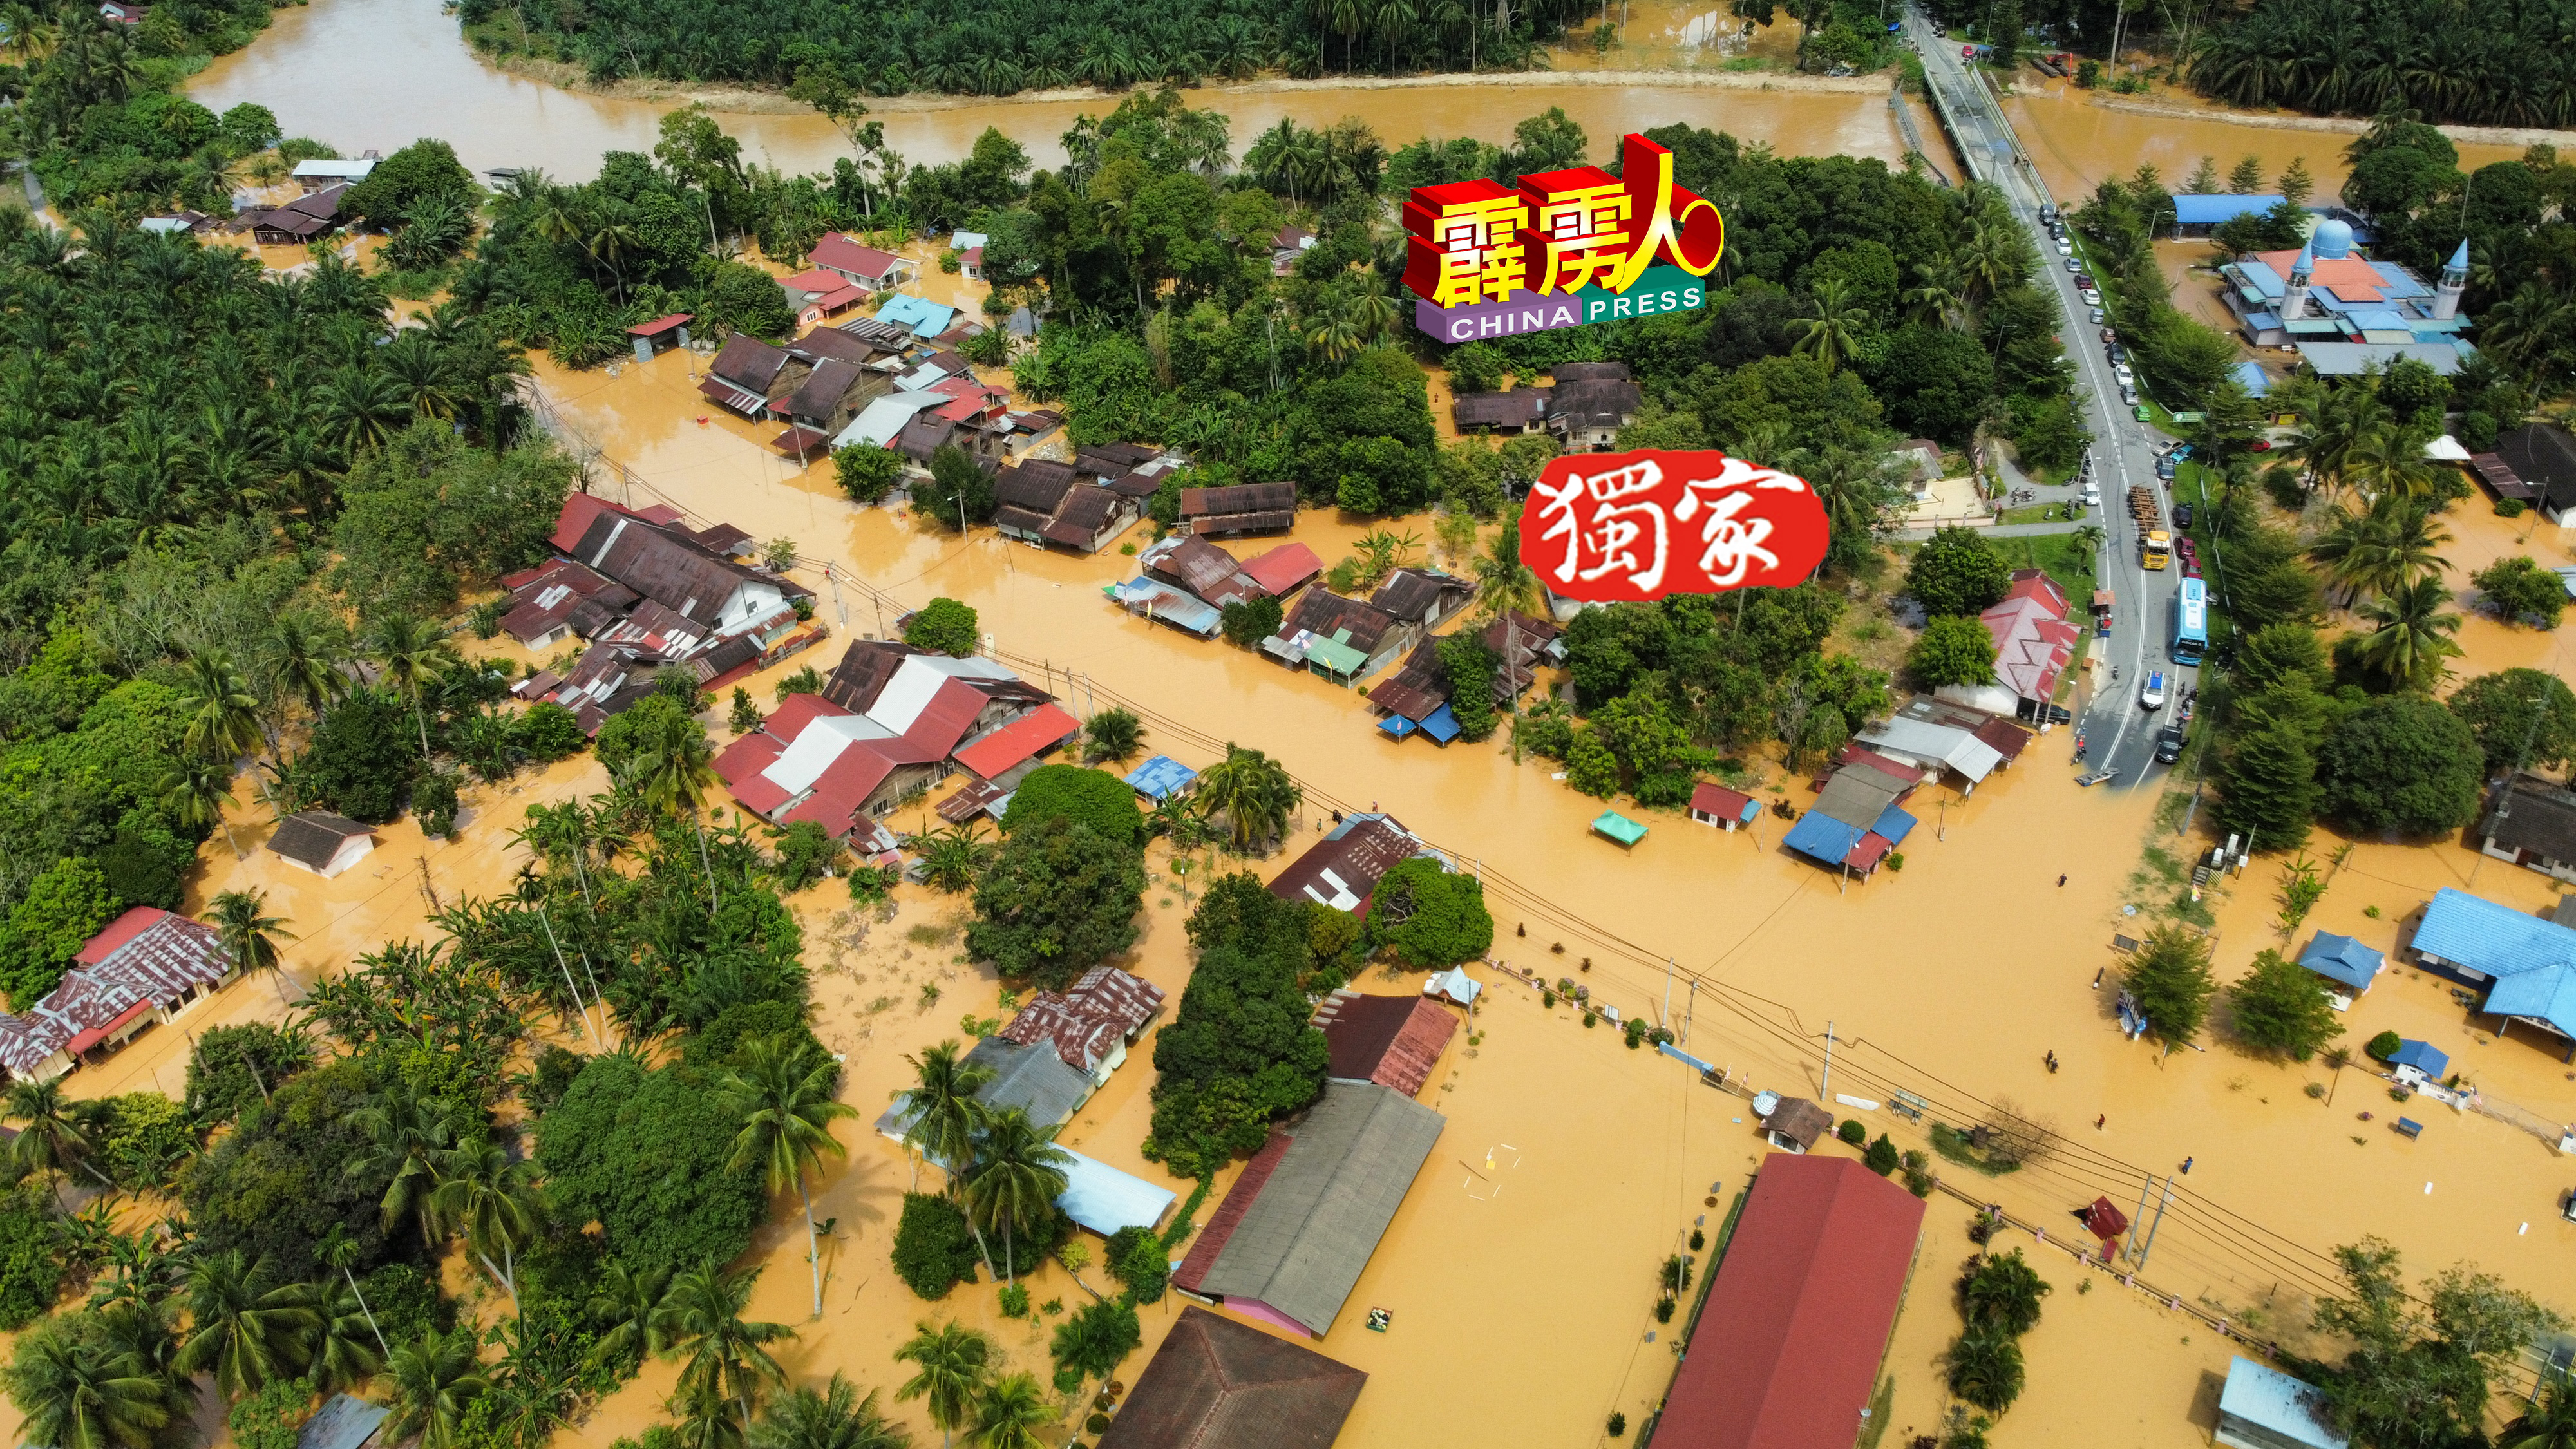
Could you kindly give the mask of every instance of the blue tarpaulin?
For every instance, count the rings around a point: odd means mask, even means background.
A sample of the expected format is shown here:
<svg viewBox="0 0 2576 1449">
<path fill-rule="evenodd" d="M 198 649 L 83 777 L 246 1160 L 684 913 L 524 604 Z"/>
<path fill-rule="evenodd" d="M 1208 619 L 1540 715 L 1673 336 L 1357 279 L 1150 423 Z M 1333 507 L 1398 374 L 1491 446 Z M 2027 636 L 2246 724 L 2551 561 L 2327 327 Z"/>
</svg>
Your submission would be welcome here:
<svg viewBox="0 0 2576 1449">
<path fill-rule="evenodd" d="M 1378 728 L 1392 737 L 1399 739 L 1405 738 L 1415 732 L 1418 727 L 1411 721 L 1398 714 L 1391 714 L 1378 721 Z"/>
<path fill-rule="evenodd" d="M 1420 722 L 1420 730 L 1438 743 L 1444 746 L 1459 735 L 1460 729 L 1448 704 L 1444 703 Z"/>
<path fill-rule="evenodd" d="M 1197 772 L 1165 755 L 1156 754 L 1123 778 L 1139 794 L 1158 803 L 1183 791 L 1195 780 Z"/>
</svg>

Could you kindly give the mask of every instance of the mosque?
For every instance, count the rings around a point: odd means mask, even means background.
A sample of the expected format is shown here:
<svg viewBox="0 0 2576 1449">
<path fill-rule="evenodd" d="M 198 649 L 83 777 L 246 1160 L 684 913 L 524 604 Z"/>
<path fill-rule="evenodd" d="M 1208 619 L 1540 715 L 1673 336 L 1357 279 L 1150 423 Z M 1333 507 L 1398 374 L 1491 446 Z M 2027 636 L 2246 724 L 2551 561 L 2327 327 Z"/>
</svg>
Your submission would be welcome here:
<svg viewBox="0 0 2576 1449">
<path fill-rule="evenodd" d="M 2445 265 L 2438 282 L 2430 287 L 2405 266 L 2356 255 L 2352 227 L 2338 218 L 2320 220 L 2301 249 L 2253 254 L 2222 266 L 2225 300 L 2254 346 L 2293 349 L 2320 376 L 2352 375 L 2410 356 L 2446 375 L 2455 372 L 2472 349 L 2460 336 L 2471 323 L 2459 310 L 2467 282 L 2468 253 L 2464 240 Z"/>
</svg>

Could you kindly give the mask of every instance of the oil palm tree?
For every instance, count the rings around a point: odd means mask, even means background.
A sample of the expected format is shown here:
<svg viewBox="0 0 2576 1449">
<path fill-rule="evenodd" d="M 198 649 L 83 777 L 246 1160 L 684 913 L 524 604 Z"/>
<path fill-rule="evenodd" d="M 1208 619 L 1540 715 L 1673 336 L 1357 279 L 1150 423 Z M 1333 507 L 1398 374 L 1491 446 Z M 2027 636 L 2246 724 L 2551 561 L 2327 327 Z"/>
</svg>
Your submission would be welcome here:
<svg viewBox="0 0 2576 1449">
<path fill-rule="evenodd" d="M 340 445 L 352 453 L 378 448 L 411 420 L 412 409 L 398 382 L 387 374 L 364 364 L 341 368 L 324 380 L 319 392 L 321 416 Z"/>
<path fill-rule="evenodd" d="M 678 1275 L 655 1318 L 668 1342 L 687 1357 L 679 1382 L 682 1394 L 732 1398 L 739 1404 L 744 1422 L 750 1422 L 754 1392 L 761 1384 L 782 1382 L 785 1375 L 766 1345 L 795 1337 L 794 1330 L 782 1324 L 745 1320 L 743 1316 L 757 1271 L 729 1272 L 712 1256 Z"/>
<path fill-rule="evenodd" d="M 478 1336 L 470 1326 L 442 1334 L 434 1330 L 389 1355 L 385 1373 L 392 1385 L 391 1413 L 384 1427 L 384 1442 L 399 1443 L 418 1435 L 421 1449 L 452 1449 L 469 1407 L 492 1388 L 490 1380 L 480 1372 L 477 1357 Z"/>
<path fill-rule="evenodd" d="M 823 1392 L 801 1385 L 766 1408 L 761 1421 L 748 1434 L 748 1449 L 906 1449 L 910 1438 L 899 1426 L 889 1422 L 878 1406 L 878 1394 L 872 1390 L 862 1396 L 845 1375 L 836 1370 Z"/>
<path fill-rule="evenodd" d="M 895 1350 L 895 1359 L 915 1365 L 915 1375 L 897 1388 L 895 1396 L 898 1401 L 923 1400 L 929 1419 L 943 1431 L 943 1447 L 949 1444 L 955 1431 L 966 1425 L 998 1352 L 993 1338 L 981 1331 L 950 1321 L 934 1328 L 927 1320 L 916 1322 L 916 1335 Z"/>
<path fill-rule="evenodd" d="M 424 1205 L 427 1216 L 446 1230 L 462 1232 L 468 1247 L 511 1296 L 515 1312 L 520 1304 L 515 1283 L 515 1250 L 535 1237 L 541 1219 L 540 1206 L 533 1182 L 534 1164 L 524 1160 L 513 1162 L 501 1144 L 490 1141 L 452 1148 L 435 1159 L 438 1181 Z"/>
<path fill-rule="evenodd" d="M 1232 846 L 1240 854 L 1284 833 L 1289 816 L 1302 801 L 1302 791 L 1281 765 L 1259 750 L 1240 747 L 1229 740 L 1225 757 L 1201 774 L 1197 798 L 1202 819 L 1225 814 Z"/>
<path fill-rule="evenodd" d="M 656 810 L 694 818 L 703 807 L 708 790 L 719 779 L 712 765 L 712 752 L 702 727 L 694 719 L 672 712 L 657 713 L 639 739 L 630 771 L 645 802 Z"/>
<path fill-rule="evenodd" d="M 238 968 L 246 972 L 269 972 L 282 1003 L 284 1002 L 282 958 L 276 941 L 298 939 L 284 928 L 285 918 L 265 915 L 265 892 L 255 889 L 223 891 L 213 898 L 204 922 L 216 928 L 224 948 Z"/>
<path fill-rule="evenodd" d="M 2527 1410 L 2508 1424 L 2494 1442 L 2497 1449 L 2576 1449 L 2576 1387 L 2563 1375 L 2552 1379 Z"/>
<path fill-rule="evenodd" d="M 186 720 L 181 738 L 185 748 L 210 758 L 228 761 L 253 752 L 261 741 L 258 702 L 248 683 L 226 652 L 218 649 L 195 653 L 186 663 L 187 686 L 179 704 Z"/>
<path fill-rule="evenodd" d="M 388 614 L 375 619 L 362 644 L 368 656 L 383 666 L 385 679 L 409 699 L 415 712 L 423 760 L 428 760 L 430 751 L 421 696 L 423 687 L 445 676 L 446 664 L 439 651 L 440 636 L 428 623 L 405 614 Z"/>
<path fill-rule="evenodd" d="M 328 636 L 302 614 L 283 614 L 272 623 L 260 640 L 260 662 L 280 687 L 301 696 L 316 717 L 346 690 L 348 679 L 337 667 L 337 653 Z"/>
<path fill-rule="evenodd" d="M 450 1125 L 444 1113 L 398 1080 L 350 1116 L 350 1123 L 367 1136 L 367 1143 L 343 1170 L 354 1179 L 389 1174 L 389 1180 L 380 1202 L 380 1230 L 391 1235 L 406 1218 L 417 1218 L 425 1246 L 434 1242 L 434 1220 L 427 1205 L 438 1184 L 437 1166 L 451 1147 Z"/>
<path fill-rule="evenodd" d="M 7 1370 L 9 1394 L 24 1416 L 21 1433 L 26 1442 L 66 1449 L 146 1449 L 170 1419 L 163 1382 L 130 1355 L 118 1353 L 102 1341 L 49 1325 L 24 1336 Z"/>
<path fill-rule="evenodd" d="M 965 1440 L 972 1449 L 1044 1449 L 1038 1431 L 1054 1422 L 1058 1415 L 1032 1373 L 1021 1372 L 995 1378 L 984 1385 L 974 1400 Z"/>
<path fill-rule="evenodd" d="M 912 1120 L 905 1139 L 915 1152 L 914 1187 L 918 1187 L 919 1160 L 925 1156 L 939 1162 L 947 1176 L 950 1193 L 955 1192 L 960 1166 L 970 1161 L 975 1137 L 983 1126 L 986 1108 L 976 1094 L 993 1079 L 992 1068 L 965 1060 L 956 1041 L 946 1040 L 924 1049 L 921 1055 L 904 1059 L 916 1070 L 916 1084 L 897 1093 L 895 1106 Z"/>
<path fill-rule="evenodd" d="M 924 883 L 933 889 L 951 893 L 972 889 L 993 852 L 993 846 L 981 838 L 982 822 L 976 819 L 965 825 L 924 832 L 913 841 L 925 870 Z"/>
<path fill-rule="evenodd" d="M 2453 598 L 2452 591 L 2434 578 L 2424 578 L 2388 591 L 2360 608 L 2359 616 L 2376 627 L 2354 644 L 2355 657 L 2364 667 L 2381 678 L 2404 689 L 2430 690 L 2448 671 L 2445 661 L 2461 653 L 2461 648 L 2450 636 L 2460 629 L 2461 615 L 2442 609 Z"/>
<path fill-rule="evenodd" d="M 94 1165 L 95 1145 L 75 1117 L 60 1078 L 41 1081 L 22 1078 L 10 1084 L 0 1116 L 23 1125 L 7 1149 L 13 1165 L 21 1172 L 64 1177 L 77 1168 L 112 1190 L 115 1184 Z"/>
<path fill-rule="evenodd" d="M 822 1314 L 818 1243 L 806 1178 L 809 1167 L 819 1172 L 823 1155 L 845 1156 L 846 1148 L 831 1134 L 832 1121 L 856 1115 L 856 1110 L 832 1095 L 838 1064 L 784 1035 L 751 1040 L 742 1049 L 743 1065 L 724 1074 L 717 1089 L 728 1110 L 741 1123 L 727 1165 L 730 1172 L 758 1166 L 771 1192 L 781 1191 L 791 1183 L 798 1192 L 808 1234 L 814 1317 Z"/>
<path fill-rule="evenodd" d="M 988 1229 L 999 1227 L 1005 1246 L 1003 1267 L 1006 1283 L 1016 1276 L 1013 1242 L 1016 1228 L 1042 1223 L 1066 1188 L 1066 1170 L 1073 1156 L 1052 1142 L 1058 1128 L 1034 1124 L 1023 1107 L 1009 1106 L 992 1114 L 975 1145 L 975 1168 L 963 1186 L 967 1210 Z"/>
<path fill-rule="evenodd" d="M 1786 328 L 1794 337 L 1793 354 L 1814 357 L 1829 375 L 1854 354 L 1858 338 L 1867 321 L 1866 310 L 1850 301 L 1848 285 L 1841 277 L 1828 277 L 1815 288 L 1816 316 L 1792 320 Z"/>
<path fill-rule="evenodd" d="M 238 1249 L 201 1257 L 191 1271 L 186 1299 L 194 1326 L 180 1349 L 174 1365 L 181 1374 L 210 1373 L 217 1393 L 228 1401 L 256 1391 L 273 1381 L 299 1373 L 309 1358 L 309 1340 L 321 1318 L 308 1304 L 308 1293 L 301 1285 L 277 1283 L 268 1257 L 252 1260 Z"/>
<path fill-rule="evenodd" d="M 600 1332 L 591 1355 L 594 1364 L 618 1364 L 667 1351 L 670 1345 L 656 1319 L 668 1292 L 672 1274 L 667 1267 L 639 1269 L 613 1259 L 604 1268 L 599 1286 L 585 1304 L 590 1321 Z"/>
<path fill-rule="evenodd" d="M 1966 1330 L 1947 1352 L 1948 1378 L 1951 1391 L 1963 1401 L 1992 1413 L 2004 1412 L 2019 1395 L 2025 1383 L 2025 1366 L 2021 1349 L 2009 1333 L 1997 1327 L 1979 1327 Z"/>
</svg>

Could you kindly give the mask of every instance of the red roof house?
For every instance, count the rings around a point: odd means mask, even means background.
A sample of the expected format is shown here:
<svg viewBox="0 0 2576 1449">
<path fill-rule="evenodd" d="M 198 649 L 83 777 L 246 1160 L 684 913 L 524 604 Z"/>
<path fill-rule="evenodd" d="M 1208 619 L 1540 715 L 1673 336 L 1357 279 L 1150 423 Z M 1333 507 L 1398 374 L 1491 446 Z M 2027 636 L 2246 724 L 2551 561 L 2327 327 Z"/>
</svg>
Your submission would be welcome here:
<svg viewBox="0 0 2576 1449">
<path fill-rule="evenodd" d="M 1408 1096 L 1418 1096 L 1454 1033 L 1459 1019 L 1428 996 L 1371 996 L 1345 987 L 1330 994 L 1318 1009 L 1312 1021 L 1325 1034 L 1329 1077 L 1373 1082 Z"/>
<path fill-rule="evenodd" d="M 1305 543 L 1291 541 L 1244 561 L 1240 569 L 1273 598 L 1284 597 L 1319 576 L 1324 569 L 1320 559 Z"/>
<path fill-rule="evenodd" d="M 1690 817 L 1699 823 L 1720 826 L 1729 832 L 1757 818 L 1761 807 L 1752 796 L 1711 782 L 1702 782 L 1696 786 L 1690 805 Z"/>
<path fill-rule="evenodd" d="M 814 267 L 828 270 L 868 288 L 882 290 L 899 285 L 912 277 L 912 264 L 890 253 L 861 244 L 836 231 L 827 233 L 810 249 L 809 258 Z"/>
<path fill-rule="evenodd" d="M 236 968 L 215 929 L 165 910 L 137 905 L 125 912 L 76 952 L 74 963 L 55 987 L 22 1016 L 0 1012 L 0 1067 L 12 1078 L 46 1081 L 73 1069 L 85 1053 L 104 1044 L 113 1049 L 151 1023 L 166 1021 L 231 978 Z"/>
<path fill-rule="evenodd" d="M 2007 595 L 1980 615 L 1996 648 L 1995 678 L 2023 699 L 2044 703 L 2052 699 L 2062 672 L 2069 666 L 2082 630 L 2067 621 L 2070 605 L 2062 589 L 2041 570 L 2015 570 Z"/>
<path fill-rule="evenodd" d="M 955 762 L 985 781 L 992 781 L 1058 747 L 1081 730 L 1081 723 L 1051 701 L 955 750 Z"/>
<path fill-rule="evenodd" d="M 998 1034 L 1000 1039 L 1019 1045 L 1050 1044 L 1067 1065 L 1089 1077 L 1095 1086 L 1102 1085 L 1127 1057 L 1127 1049 L 1162 1007 L 1166 994 L 1158 987 L 1118 968 L 1099 966 L 1089 970 L 1063 993 L 1041 992 Z"/>
<path fill-rule="evenodd" d="M 1924 1203 L 1855 1159 L 1774 1153 L 1762 1165 L 1702 1310 L 1702 1321 L 1721 1330 L 1697 1336 L 1679 1368 L 1655 1432 L 1656 1442 L 1702 1449 L 1808 1449 L 1849 1444 L 1860 1432 L 1915 1255 Z"/>
</svg>

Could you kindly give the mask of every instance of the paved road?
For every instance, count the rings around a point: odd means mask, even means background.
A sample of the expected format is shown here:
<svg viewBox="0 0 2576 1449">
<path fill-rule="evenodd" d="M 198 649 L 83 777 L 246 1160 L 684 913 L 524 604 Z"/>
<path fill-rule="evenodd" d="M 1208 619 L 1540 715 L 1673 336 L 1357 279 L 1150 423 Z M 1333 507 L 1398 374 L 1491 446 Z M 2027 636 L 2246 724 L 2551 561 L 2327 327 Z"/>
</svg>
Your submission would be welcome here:
<svg viewBox="0 0 2576 1449">
<path fill-rule="evenodd" d="M 2137 707 L 2138 687 L 2152 669 L 2197 687 L 2197 669 L 2175 669 L 2167 655 L 2179 570 L 2147 571 L 2139 564 L 2139 541 L 2123 500 L 2132 484 L 2161 488 L 2155 477 L 2153 445 L 2164 436 L 2133 420 L 2120 399 L 2111 367 L 2070 276 L 2040 220 L 2039 207 L 2051 199 L 2016 154 L 2011 126 L 1984 86 L 1965 70 L 1956 41 L 1947 41 L 1920 14 L 1909 9 L 1906 23 L 1925 65 L 1927 78 L 1947 103 L 1972 172 L 1996 183 L 2028 230 L 2068 322 L 2063 334 L 2094 433 L 2093 464 L 2106 506 L 2096 518 L 2108 535 L 2096 577 L 2116 594 L 2113 633 L 2094 645 L 2107 670 L 2096 675 L 2101 693 L 2088 699 L 2079 693 L 2076 722 L 2086 736 L 2090 765 L 2117 769 L 2116 786 L 2129 789 L 2159 779 L 2166 771 L 2153 760 L 2154 740 L 2166 717 Z M 2116 684 L 2108 677 L 2109 666 L 2120 671 Z"/>
</svg>

